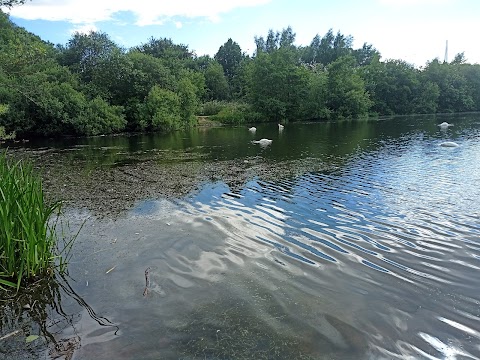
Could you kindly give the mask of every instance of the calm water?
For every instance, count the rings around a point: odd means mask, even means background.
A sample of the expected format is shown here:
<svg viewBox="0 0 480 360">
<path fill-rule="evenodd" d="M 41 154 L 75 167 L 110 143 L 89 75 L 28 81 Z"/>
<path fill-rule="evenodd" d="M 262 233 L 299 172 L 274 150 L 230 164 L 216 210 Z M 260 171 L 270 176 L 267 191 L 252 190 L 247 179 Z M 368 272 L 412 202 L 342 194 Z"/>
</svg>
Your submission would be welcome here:
<svg viewBox="0 0 480 360">
<path fill-rule="evenodd" d="M 55 157 L 67 173 L 70 164 L 87 189 L 97 186 L 87 174 L 97 171 L 133 171 L 140 180 L 131 184 L 133 201 L 121 212 L 105 215 L 101 209 L 71 202 L 66 215 L 75 230 L 85 220 L 76 244 L 69 274 L 51 308 L 46 306 L 45 327 L 62 348 L 54 350 L 40 338 L 28 346 L 32 358 L 53 358 L 70 354 L 80 359 L 480 359 L 480 115 L 410 117 L 362 122 L 288 124 L 280 134 L 275 124 L 259 125 L 255 135 L 242 128 L 210 128 L 164 136 L 141 136 L 85 139 L 62 144 L 33 144 L 25 151 Z M 152 178 L 144 182 L 140 172 L 151 172 L 180 163 L 191 166 L 182 177 L 192 176 L 191 189 L 183 196 L 166 196 L 160 189 L 174 187 L 176 179 Z M 28 327 L 28 315 L 23 319 L 3 323 L 2 335 L 14 329 L 16 323 Z M 146 198 L 135 194 L 134 187 L 156 189 Z M 263 137 L 274 141 L 265 149 L 250 142 Z M 104 197 L 121 200 L 128 195 L 115 190 Z M 439 146 L 444 140 L 459 143 L 455 149 Z M 455 125 L 443 131 L 437 125 L 445 120 Z M 205 169 L 213 173 L 202 177 L 196 176 Z M 31 331 L 39 333 L 38 325 L 31 324 Z M 7 358 L 5 340 L 0 347 Z M 148 161 L 151 170 L 140 167 Z"/>
</svg>

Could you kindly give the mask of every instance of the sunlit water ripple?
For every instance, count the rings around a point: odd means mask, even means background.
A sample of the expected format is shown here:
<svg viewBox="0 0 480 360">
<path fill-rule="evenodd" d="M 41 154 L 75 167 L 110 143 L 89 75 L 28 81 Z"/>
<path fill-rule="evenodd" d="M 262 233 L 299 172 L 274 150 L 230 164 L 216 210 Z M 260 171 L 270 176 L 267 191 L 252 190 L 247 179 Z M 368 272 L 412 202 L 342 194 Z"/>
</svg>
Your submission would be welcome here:
<svg viewBox="0 0 480 360">
<path fill-rule="evenodd" d="M 271 265 L 296 275 L 290 285 L 304 290 L 315 297 L 326 290 L 337 293 L 333 296 L 340 308 L 335 311 L 350 313 L 349 302 L 358 297 L 364 302 L 347 322 L 368 336 L 369 349 L 366 358 L 480 358 L 480 276 L 480 225 L 478 216 L 480 208 L 480 144 L 478 136 L 464 140 L 459 148 L 449 149 L 439 147 L 437 139 L 412 138 L 407 141 L 393 141 L 373 152 L 362 152 L 350 159 L 342 171 L 327 173 L 309 173 L 297 178 L 275 182 L 251 181 L 240 191 L 232 194 L 224 183 L 208 185 L 184 205 L 188 217 L 202 217 L 227 233 L 226 252 L 241 252 L 251 257 L 259 257 L 270 260 Z M 305 265 L 298 271 L 299 262 Z"/>
</svg>

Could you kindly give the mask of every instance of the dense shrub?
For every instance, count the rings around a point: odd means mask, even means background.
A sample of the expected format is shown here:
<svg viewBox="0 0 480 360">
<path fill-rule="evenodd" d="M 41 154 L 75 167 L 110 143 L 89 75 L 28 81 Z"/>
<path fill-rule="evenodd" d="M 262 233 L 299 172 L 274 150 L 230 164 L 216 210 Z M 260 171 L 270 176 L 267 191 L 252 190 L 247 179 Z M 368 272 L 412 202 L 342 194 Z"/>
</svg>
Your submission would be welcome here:
<svg viewBox="0 0 480 360">
<path fill-rule="evenodd" d="M 209 101 L 204 103 L 199 106 L 199 115 L 204 116 L 209 116 L 218 114 L 220 111 L 226 107 L 228 103 L 223 101 L 213 100 L 214 101 Z"/>
<path fill-rule="evenodd" d="M 211 119 L 226 124 L 234 124 L 253 123 L 262 121 L 262 118 L 260 114 L 255 112 L 249 104 L 241 103 L 227 103 L 220 111 L 217 115 L 211 116 Z"/>
</svg>

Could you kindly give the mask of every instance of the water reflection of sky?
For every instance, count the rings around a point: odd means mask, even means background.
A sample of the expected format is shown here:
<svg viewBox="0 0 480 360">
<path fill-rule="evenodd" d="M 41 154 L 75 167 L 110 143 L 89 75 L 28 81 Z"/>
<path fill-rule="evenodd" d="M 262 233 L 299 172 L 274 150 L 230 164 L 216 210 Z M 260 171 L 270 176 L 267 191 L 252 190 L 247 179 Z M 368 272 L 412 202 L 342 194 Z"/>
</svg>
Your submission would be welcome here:
<svg viewBox="0 0 480 360">
<path fill-rule="evenodd" d="M 103 332 L 86 316 L 78 321 L 84 344 L 77 354 L 79 359 L 108 358 L 113 354 L 118 358 L 236 358 L 280 358 L 397 359 L 412 358 L 441 359 L 480 358 L 478 316 L 480 277 L 475 275 L 480 267 L 480 224 L 478 219 L 480 192 L 480 136 L 478 122 L 462 118 L 446 131 L 440 131 L 432 119 L 415 120 L 406 118 L 396 128 L 386 121 L 336 124 L 288 125 L 269 149 L 249 148 L 249 131 L 240 137 L 246 148 L 236 149 L 234 133 L 189 135 L 182 138 L 183 146 L 212 156 L 229 157 L 255 155 L 282 165 L 287 160 L 304 156 L 333 164 L 324 171 L 304 171 L 270 179 L 253 176 L 240 183 L 226 180 L 204 181 L 188 195 L 177 199 L 150 198 L 136 203 L 127 213 L 114 219 L 89 219 L 81 233 L 71 271 L 75 275 L 77 291 L 97 313 L 119 326 L 119 333 Z M 223 135 L 232 141 L 225 152 L 216 152 Z M 437 145 L 446 139 L 458 142 L 459 148 L 443 148 Z M 262 131 L 274 138 L 273 128 L 266 126 Z M 149 281 L 145 282 L 145 269 L 150 269 Z"/>
<path fill-rule="evenodd" d="M 306 278 L 298 281 L 318 296 L 314 289 L 320 286 L 347 296 L 349 287 L 361 293 L 364 300 L 375 303 L 374 308 L 367 306 L 363 315 L 356 314 L 358 325 L 373 336 L 376 330 L 384 334 L 380 342 L 370 339 L 371 359 L 380 357 L 403 358 L 408 355 L 417 358 L 478 358 L 480 351 L 469 339 L 480 340 L 473 311 L 480 300 L 476 290 L 480 284 L 477 277 L 471 277 L 471 271 L 479 269 L 480 247 L 478 241 L 480 230 L 477 214 L 479 210 L 480 188 L 479 148 L 478 129 L 473 128 L 470 132 L 460 129 L 450 134 L 444 132 L 427 134 L 415 132 L 398 140 L 392 139 L 371 151 L 359 149 L 340 170 L 326 173 L 317 172 L 272 182 L 254 179 L 234 191 L 222 182 L 209 184 L 187 198 L 183 205 L 186 216 L 203 217 L 225 232 L 227 247 L 249 248 L 256 255 L 288 272 L 297 269 L 298 262 L 305 264 L 302 271 Z M 438 144 L 447 137 L 460 143 L 459 148 L 442 148 Z M 404 333 L 408 329 L 414 330 L 408 337 Z M 376 320 L 369 315 L 373 310 Z"/>
</svg>

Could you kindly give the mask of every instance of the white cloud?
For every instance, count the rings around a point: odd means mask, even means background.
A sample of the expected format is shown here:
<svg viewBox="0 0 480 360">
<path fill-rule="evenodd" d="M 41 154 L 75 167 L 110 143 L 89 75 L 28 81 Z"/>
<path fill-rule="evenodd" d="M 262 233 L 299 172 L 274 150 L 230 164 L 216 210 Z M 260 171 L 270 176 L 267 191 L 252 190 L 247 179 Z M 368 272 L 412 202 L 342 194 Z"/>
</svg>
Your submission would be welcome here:
<svg viewBox="0 0 480 360">
<path fill-rule="evenodd" d="M 82 25 L 78 25 L 76 26 L 72 29 L 70 31 L 71 34 L 77 33 L 82 34 L 89 34 L 89 33 L 98 31 L 98 28 L 93 24 L 84 24 Z"/>
<path fill-rule="evenodd" d="M 438 57 L 442 61 L 444 61 L 446 40 L 448 40 L 448 59 L 451 61 L 457 53 L 464 51 L 468 61 L 472 63 L 480 63 L 480 49 L 476 46 L 472 46 L 472 34 L 480 33 L 480 23 L 466 19 L 459 20 L 453 19 L 446 24 L 442 19 L 429 19 L 410 21 L 406 27 L 399 18 L 397 22 L 387 19 L 380 19 L 376 23 L 371 22 L 355 32 L 358 42 L 354 42 L 356 47 L 360 47 L 364 41 L 373 44 L 381 53 L 383 59 L 401 59 L 419 66 L 424 66 L 426 62 Z"/>
<path fill-rule="evenodd" d="M 132 12 L 136 18 L 136 24 L 141 26 L 161 23 L 167 19 L 180 16 L 191 18 L 202 17 L 216 22 L 222 13 L 226 13 L 236 8 L 258 6 L 269 2 L 272 0 L 215 0 L 205 1 L 191 0 L 161 1 L 141 0 L 65 0 L 61 1 L 55 0 L 36 0 L 14 8 L 9 12 L 12 16 L 28 20 L 35 20 L 66 21 L 76 24 L 93 24 L 97 22 L 111 20 L 116 12 Z"/>
</svg>

